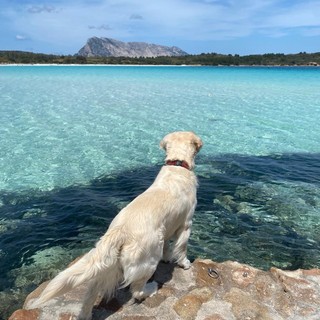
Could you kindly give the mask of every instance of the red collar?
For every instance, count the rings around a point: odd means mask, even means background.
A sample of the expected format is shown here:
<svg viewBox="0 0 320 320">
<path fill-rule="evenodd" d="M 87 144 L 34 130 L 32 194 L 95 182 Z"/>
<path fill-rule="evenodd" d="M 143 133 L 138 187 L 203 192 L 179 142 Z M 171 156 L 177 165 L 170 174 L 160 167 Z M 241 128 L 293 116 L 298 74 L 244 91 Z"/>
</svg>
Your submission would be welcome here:
<svg viewBox="0 0 320 320">
<path fill-rule="evenodd" d="M 167 160 L 165 164 L 167 165 L 180 166 L 188 170 L 190 170 L 190 168 L 187 162 L 183 160 L 182 161 L 180 160 Z"/>
</svg>

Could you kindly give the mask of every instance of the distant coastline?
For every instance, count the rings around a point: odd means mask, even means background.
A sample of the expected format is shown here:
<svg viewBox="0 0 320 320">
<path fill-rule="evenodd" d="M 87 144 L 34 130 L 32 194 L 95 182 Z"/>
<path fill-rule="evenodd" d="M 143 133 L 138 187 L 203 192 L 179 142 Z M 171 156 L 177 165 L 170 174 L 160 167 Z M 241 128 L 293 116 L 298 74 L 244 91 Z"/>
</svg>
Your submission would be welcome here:
<svg viewBox="0 0 320 320">
<path fill-rule="evenodd" d="M 271 66 L 276 67 L 277 66 L 282 67 L 289 66 L 297 67 L 302 66 L 304 67 L 309 66 L 316 67 L 320 66 L 320 52 L 316 53 L 308 53 L 302 52 L 295 54 L 274 54 L 250 55 L 244 56 L 236 55 L 226 55 L 214 53 L 201 54 L 197 55 L 173 56 L 161 56 L 153 58 L 137 57 L 138 58 L 122 57 L 85 57 L 77 55 L 56 55 L 36 53 L 20 51 L 0 51 L 0 64 L 3 65 L 123 65 L 148 66 L 152 65 L 175 66 L 231 66 L 244 67 L 253 66 L 257 67 L 262 66 L 270 67 Z"/>
<path fill-rule="evenodd" d="M 96 67 L 191 67 L 189 68 L 196 67 L 214 67 L 221 68 L 219 67 L 242 68 L 287 68 L 319 68 L 320 64 L 314 65 L 306 64 L 308 65 L 199 65 L 201 64 L 193 65 L 187 65 L 183 64 L 179 65 L 175 64 L 176 65 L 164 64 L 159 65 L 153 64 L 144 64 L 146 65 L 138 64 L 45 64 L 37 63 L 39 64 L 33 63 L 14 63 L 16 64 L 8 63 L 0 63 L 0 67 L 25 67 L 29 66 L 42 67 L 48 67 L 52 66 L 61 67 L 91 67 L 89 66 Z"/>
</svg>

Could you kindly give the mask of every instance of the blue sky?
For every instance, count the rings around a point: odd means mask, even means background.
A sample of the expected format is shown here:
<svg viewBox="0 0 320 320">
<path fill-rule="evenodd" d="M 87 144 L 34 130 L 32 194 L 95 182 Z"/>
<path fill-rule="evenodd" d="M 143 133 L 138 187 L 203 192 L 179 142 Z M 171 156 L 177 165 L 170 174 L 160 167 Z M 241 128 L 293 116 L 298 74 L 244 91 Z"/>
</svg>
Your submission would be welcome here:
<svg viewBox="0 0 320 320">
<path fill-rule="evenodd" d="M 320 52 L 320 0 L 183 0 L 11 0 L 0 0 L 0 50 L 20 50 L 45 53 L 64 54 L 75 54 L 86 42 L 92 36 L 112 38 L 123 41 L 142 41 L 171 46 L 175 45 L 191 54 L 214 52 L 228 54 L 297 53 L 302 51 L 309 52 Z"/>
</svg>

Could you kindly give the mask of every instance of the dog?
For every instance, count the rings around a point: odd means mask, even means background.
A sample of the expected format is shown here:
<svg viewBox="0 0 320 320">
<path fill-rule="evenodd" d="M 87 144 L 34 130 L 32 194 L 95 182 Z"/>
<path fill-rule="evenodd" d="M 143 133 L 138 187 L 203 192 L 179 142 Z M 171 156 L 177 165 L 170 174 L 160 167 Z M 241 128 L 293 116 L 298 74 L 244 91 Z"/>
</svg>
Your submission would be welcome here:
<svg viewBox="0 0 320 320">
<path fill-rule="evenodd" d="M 200 138 L 192 132 L 180 132 L 167 134 L 160 143 L 160 147 L 164 149 L 166 153 L 165 163 L 151 186 L 119 212 L 110 225 L 106 233 L 100 238 L 95 247 L 74 264 L 60 273 L 49 283 L 40 296 L 30 307 L 35 308 L 51 299 L 66 293 L 81 284 L 86 283 L 88 288 L 79 319 L 84 320 L 91 319 L 92 309 L 97 297 L 102 296 L 108 301 L 113 297 L 116 289 L 125 287 L 130 285 L 132 299 L 140 301 L 157 293 L 158 286 L 156 282 L 147 283 L 154 273 L 160 260 L 173 262 L 185 269 L 190 268 L 191 264 L 187 257 L 187 244 L 191 229 L 192 219 L 196 205 L 197 178 L 193 171 L 195 165 L 194 159 L 203 144 Z"/>
</svg>

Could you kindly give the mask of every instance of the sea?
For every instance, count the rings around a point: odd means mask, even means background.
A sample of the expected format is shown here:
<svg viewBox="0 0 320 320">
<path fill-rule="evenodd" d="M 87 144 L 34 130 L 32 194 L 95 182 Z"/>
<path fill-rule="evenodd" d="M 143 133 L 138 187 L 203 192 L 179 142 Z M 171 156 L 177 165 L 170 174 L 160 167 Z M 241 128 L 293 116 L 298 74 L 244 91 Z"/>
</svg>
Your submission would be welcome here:
<svg viewBox="0 0 320 320">
<path fill-rule="evenodd" d="M 234 260 L 266 270 L 272 267 L 293 270 L 299 268 L 320 268 L 320 67 L 214 67 L 192 66 L 0 66 L 0 319 L 5 319 L 16 309 L 21 307 L 26 296 L 42 282 L 53 277 L 75 258 L 89 250 L 104 233 L 114 216 L 127 204 L 151 184 L 164 162 L 164 153 L 158 144 L 166 134 L 175 131 L 193 131 L 202 138 L 204 145 L 196 159 L 196 172 L 199 182 L 198 199 L 188 251 L 189 258 L 209 258 L 215 261 Z"/>
</svg>

